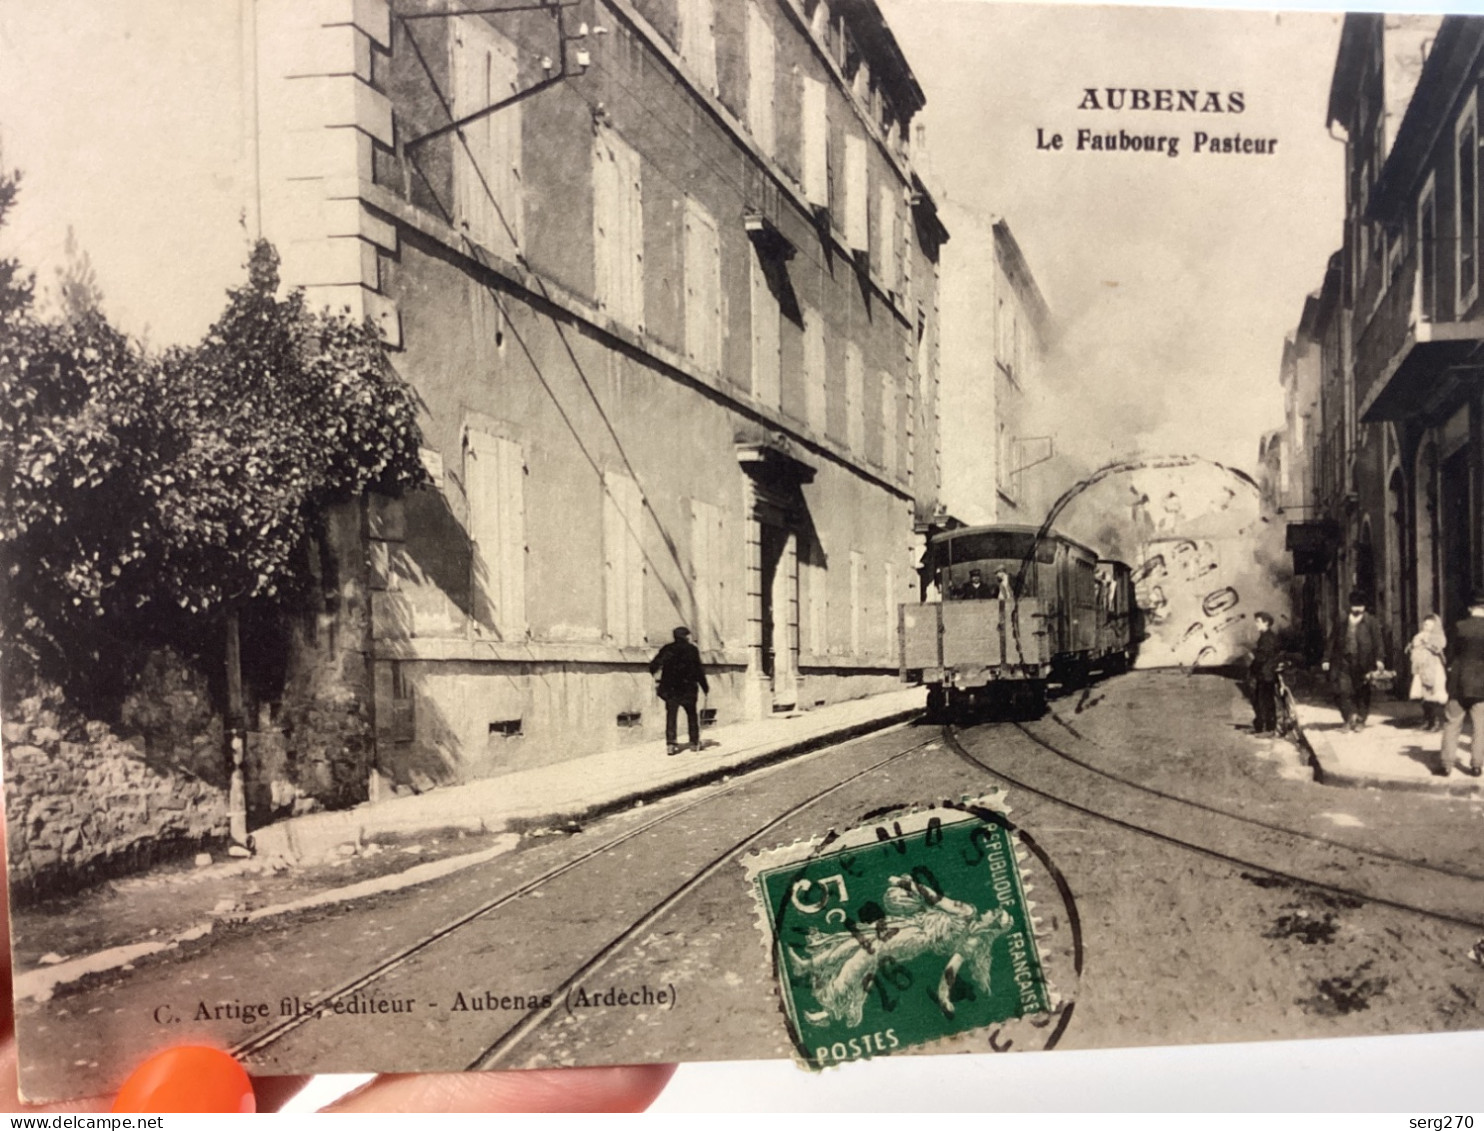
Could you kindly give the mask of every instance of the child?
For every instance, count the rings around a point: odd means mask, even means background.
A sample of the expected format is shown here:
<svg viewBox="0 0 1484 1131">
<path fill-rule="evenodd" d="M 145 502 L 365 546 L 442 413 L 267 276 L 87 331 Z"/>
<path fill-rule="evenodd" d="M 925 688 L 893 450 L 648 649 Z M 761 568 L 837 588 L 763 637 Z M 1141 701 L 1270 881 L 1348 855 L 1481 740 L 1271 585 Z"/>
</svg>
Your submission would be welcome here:
<svg viewBox="0 0 1484 1131">
<path fill-rule="evenodd" d="M 1428 614 L 1423 620 L 1421 630 L 1411 641 L 1409 651 L 1412 676 L 1409 698 L 1421 700 L 1425 731 L 1442 730 L 1444 708 L 1448 699 L 1444 654 L 1447 642 L 1437 614 Z"/>
</svg>

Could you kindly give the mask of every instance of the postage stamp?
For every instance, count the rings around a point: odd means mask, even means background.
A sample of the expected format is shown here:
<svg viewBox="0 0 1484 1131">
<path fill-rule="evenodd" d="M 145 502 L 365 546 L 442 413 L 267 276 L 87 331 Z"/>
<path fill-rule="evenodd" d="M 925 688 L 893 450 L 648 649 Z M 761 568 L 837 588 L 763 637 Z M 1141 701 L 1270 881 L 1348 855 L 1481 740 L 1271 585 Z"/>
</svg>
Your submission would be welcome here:
<svg viewBox="0 0 1484 1131">
<path fill-rule="evenodd" d="M 1027 859 L 1004 807 L 1001 793 L 964 801 L 890 813 L 841 833 L 752 855 L 744 864 L 773 962 L 783 1012 L 798 1059 L 810 1069 L 891 1054 L 1025 1018 L 1047 1018 L 1058 1006 L 1037 940 L 1039 924 L 1020 865 Z"/>
</svg>

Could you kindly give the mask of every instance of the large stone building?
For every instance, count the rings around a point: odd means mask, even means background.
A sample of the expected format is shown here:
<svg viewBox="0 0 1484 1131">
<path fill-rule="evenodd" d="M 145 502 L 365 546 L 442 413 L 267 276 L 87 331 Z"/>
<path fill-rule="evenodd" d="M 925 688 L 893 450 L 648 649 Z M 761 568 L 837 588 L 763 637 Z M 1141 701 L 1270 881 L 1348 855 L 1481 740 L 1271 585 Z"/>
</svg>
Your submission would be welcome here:
<svg viewBox="0 0 1484 1131">
<path fill-rule="evenodd" d="M 136 83 L 125 121 L 97 101 L 59 93 L 60 135 L 87 134 L 115 158 L 105 187 L 45 167 L 77 157 L 46 147 L 6 152 L 27 169 L 29 193 L 67 197 L 82 245 L 97 231 L 99 283 L 138 321 L 186 337 L 202 328 L 258 233 L 278 245 L 287 284 L 305 286 L 312 301 L 376 318 L 419 399 L 432 488 L 398 501 L 373 499 L 341 524 L 339 590 L 320 626 L 317 655 L 374 724 L 361 780 L 420 785 L 486 776 L 657 736 L 663 721 L 646 664 L 676 625 L 691 625 L 713 675 L 709 707 L 720 722 L 812 707 L 894 686 L 896 603 L 915 598 L 916 533 L 938 510 L 938 258 L 947 233 L 912 166 L 909 138 L 924 96 L 872 0 L 587 0 L 458 14 L 424 0 L 262 0 L 247 6 L 152 5 L 100 14 L 88 37 L 61 37 L 37 21 L 34 80 L 46 88 L 46 54 Z M 148 216 L 134 234 L 99 226 L 98 216 L 158 193 L 173 184 L 172 228 Z M 200 237 L 164 258 L 149 242 L 178 227 Z M 170 156 L 150 165 L 162 134 L 173 136 Z M 173 259 L 192 272 L 188 285 L 169 279 Z"/>
<path fill-rule="evenodd" d="M 1055 451 L 1045 384 L 1045 365 L 1054 335 L 1052 316 L 1027 260 L 1004 217 L 979 215 L 965 206 L 948 204 L 943 213 L 955 237 L 943 253 L 942 344 L 942 396 L 943 504 L 954 519 L 973 524 L 1000 522 L 1040 524 L 1063 484 L 1053 484 L 1046 467 Z"/>
</svg>

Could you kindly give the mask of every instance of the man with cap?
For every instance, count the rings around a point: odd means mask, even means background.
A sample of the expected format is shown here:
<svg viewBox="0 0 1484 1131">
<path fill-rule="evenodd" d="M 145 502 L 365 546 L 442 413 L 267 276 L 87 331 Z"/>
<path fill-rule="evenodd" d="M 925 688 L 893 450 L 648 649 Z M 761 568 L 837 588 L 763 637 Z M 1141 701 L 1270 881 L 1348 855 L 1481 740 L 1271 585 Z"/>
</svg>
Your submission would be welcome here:
<svg viewBox="0 0 1484 1131">
<path fill-rule="evenodd" d="M 1448 667 L 1448 695 L 1442 744 L 1441 776 L 1449 776 L 1454 766 L 1465 715 L 1470 719 L 1472 728 L 1472 753 L 1470 765 L 1463 767 L 1464 772 L 1476 777 L 1484 773 L 1484 591 L 1475 591 L 1470 597 L 1469 616 L 1455 625 L 1452 640 L 1455 655 Z"/>
<path fill-rule="evenodd" d="M 679 709 L 684 707 L 687 717 L 690 749 L 701 750 L 699 718 L 697 710 L 698 689 L 709 695 L 709 686 L 698 648 L 691 642 L 689 628 L 681 626 L 674 629 L 673 640 L 660 650 L 648 666 L 651 675 L 658 674 L 657 693 L 666 705 L 666 729 L 667 753 L 674 756 L 683 749 L 677 742 L 677 717 Z"/>
<path fill-rule="evenodd" d="M 1359 589 L 1349 593 L 1349 615 L 1339 622 L 1331 636 L 1328 655 L 1324 668 L 1330 672 L 1335 681 L 1345 729 L 1359 731 L 1365 725 L 1370 709 L 1372 685 L 1366 676 L 1373 670 L 1384 670 L 1384 641 L 1379 623 L 1366 609 L 1366 597 Z"/>
</svg>

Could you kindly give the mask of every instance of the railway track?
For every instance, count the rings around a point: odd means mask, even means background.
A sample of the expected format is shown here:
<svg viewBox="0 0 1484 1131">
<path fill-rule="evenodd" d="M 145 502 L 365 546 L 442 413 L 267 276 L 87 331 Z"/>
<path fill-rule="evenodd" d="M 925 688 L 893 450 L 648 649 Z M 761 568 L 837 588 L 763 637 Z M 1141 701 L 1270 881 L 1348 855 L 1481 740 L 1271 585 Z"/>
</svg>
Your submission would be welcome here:
<svg viewBox="0 0 1484 1131">
<path fill-rule="evenodd" d="M 1237 814 L 1145 787 L 1096 769 L 1018 723 L 1009 725 L 1041 751 L 1057 758 L 1060 767 L 1072 767 L 1084 780 L 1070 783 L 1064 770 L 1056 783 L 1034 782 L 1023 770 L 1018 776 L 977 756 L 963 743 L 959 729 L 950 724 L 942 728 L 945 745 L 964 761 L 979 768 L 1018 791 L 1123 830 L 1244 869 L 1250 869 L 1325 892 L 1457 925 L 1484 930 L 1484 915 L 1478 913 L 1480 877 L 1375 850 L 1370 850 Z M 1152 814 L 1119 814 L 1110 808 L 1074 799 L 1074 795 L 1087 796 L 1089 782 L 1106 797 L 1109 782 L 1132 794 L 1142 804 L 1163 811 Z M 1321 853 L 1348 855 L 1346 874 L 1372 877 L 1371 883 L 1351 886 L 1328 881 L 1321 874 L 1338 866 L 1317 856 Z M 1426 906 L 1400 893 L 1415 888 L 1419 872 L 1425 875 L 1435 889 L 1440 888 L 1447 906 Z M 1253 828 L 1274 841 L 1274 852 L 1297 866 L 1251 852 Z M 1249 845 L 1246 855 L 1229 847 L 1232 840 Z M 1205 828 L 1203 835 L 1192 835 L 1182 824 Z M 1199 815 L 1200 823 L 1188 821 L 1190 815 Z"/>
<path fill-rule="evenodd" d="M 568 992 L 611 963 L 690 895 L 789 820 L 850 786 L 931 748 L 941 749 L 977 774 L 988 774 L 1015 791 L 1125 831 L 1268 877 L 1454 925 L 1484 930 L 1479 904 L 1478 875 L 1335 840 L 1155 789 L 1107 772 L 1028 724 L 999 724 L 992 733 L 1017 738 L 1008 758 L 990 760 L 976 747 L 975 734 L 950 725 L 907 747 L 871 760 L 838 780 L 813 783 L 821 786 L 777 814 L 760 815 L 744 830 L 732 830 L 724 847 L 712 847 L 706 862 L 661 894 L 652 893 L 610 934 L 567 956 L 550 982 L 550 1005 L 519 1016 L 491 1034 L 480 1034 L 465 1052 L 470 1070 L 509 1066 L 519 1061 L 518 1048 L 563 1010 Z M 744 777 L 612 836 L 486 900 L 315 998 L 321 1008 L 376 986 L 409 963 L 438 961 L 434 948 L 479 921 L 496 918 L 504 908 L 605 855 L 743 787 L 752 779 Z M 282 1043 L 314 1015 L 287 1018 L 241 1041 L 232 1053 L 250 1060 Z M 1030 848 L 1055 880 L 1072 925 L 1072 979 L 1081 978 L 1082 946 L 1075 902 L 1043 846 L 1027 835 Z M 1053 1046 L 1070 1019 L 1074 993 L 1047 1048 Z M 1341 884 L 1325 878 L 1337 869 L 1352 878 Z M 1427 877 L 1427 898 L 1420 897 L 1419 877 Z M 1075 739 L 1092 742 L 1069 729 Z"/>
<path fill-rule="evenodd" d="M 937 735 L 880 759 L 812 794 L 747 833 L 677 886 L 585 960 L 552 993 L 552 1006 L 525 1015 L 496 1038 L 467 1066 L 471 1069 L 495 1067 L 502 1055 L 561 1008 L 570 987 L 602 967 L 623 944 L 659 919 L 706 880 L 754 846 L 772 830 L 845 787 L 937 743 Z M 688 802 L 605 841 L 491 899 L 461 915 L 316 998 L 322 1008 L 364 990 L 468 926 L 594 860 L 695 809 L 741 789 L 750 779 L 744 776 L 729 785 Z M 307 1013 L 282 1021 L 251 1036 L 229 1050 L 238 1058 L 251 1058 L 285 1039 L 316 1015 Z"/>
<path fill-rule="evenodd" d="M 1484 882 L 1484 873 L 1452 868 L 1417 860 L 1378 849 L 1351 845 L 1335 839 L 1269 822 L 1191 798 L 1157 789 L 1113 773 L 1074 755 L 1037 734 L 1023 724 L 1016 726 L 1034 742 L 1060 760 L 1126 788 L 1168 801 L 1176 802 L 1201 811 L 1248 825 L 1254 828 L 1301 838 L 1319 844 L 1342 848 L 1379 860 L 1411 867 L 1457 878 Z M 1099 744 L 1081 733 L 1054 711 L 1050 715 L 1052 720 L 1079 741 L 1094 746 Z"/>
</svg>

